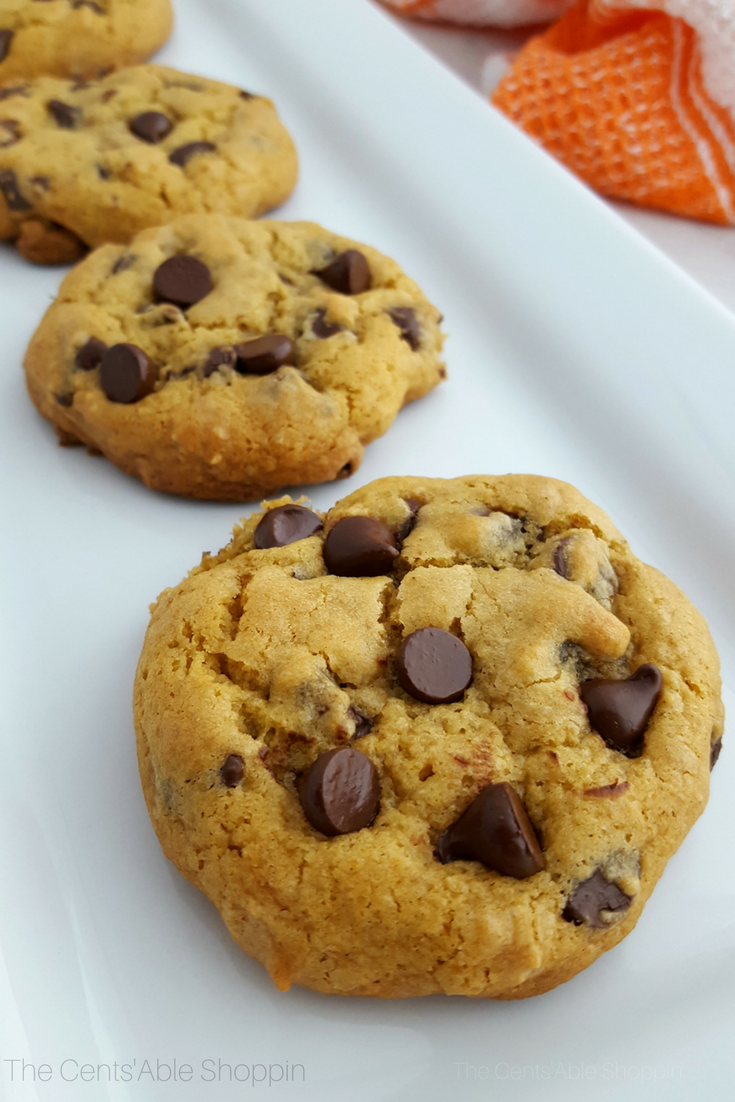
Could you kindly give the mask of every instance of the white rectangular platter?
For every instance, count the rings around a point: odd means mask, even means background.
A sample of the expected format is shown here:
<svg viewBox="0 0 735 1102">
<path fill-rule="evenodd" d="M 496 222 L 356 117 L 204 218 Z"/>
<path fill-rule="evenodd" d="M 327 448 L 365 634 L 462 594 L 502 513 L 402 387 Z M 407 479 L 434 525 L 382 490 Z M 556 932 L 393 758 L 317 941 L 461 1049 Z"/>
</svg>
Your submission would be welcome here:
<svg viewBox="0 0 735 1102">
<path fill-rule="evenodd" d="M 202 550 L 220 547 L 243 509 L 158 496 L 82 449 L 60 449 L 25 395 L 21 366 L 24 348 L 63 273 L 31 268 L 5 247 L 0 253 L 3 352 L 0 367 L 2 765 L 0 771 L 0 1094 L 7 1102 L 175 1102 L 267 1097 L 333 1102 L 614 1099 L 719 1102 L 732 1096 L 732 1041 L 735 1012 L 735 848 L 732 844 L 733 757 L 728 743 L 715 772 L 710 806 L 668 868 L 637 928 L 623 944 L 569 984 L 537 999 L 512 1004 L 439 997 L 392 1002 L 322 997 L 301 989 L 278 993 L 263 970 L 235 948 L 212 906 L 165 861 L 149 824 L 137 777 L 129 696 L 150 602 L 198 561 Z M 177 0 L 177 29 L 160 60 L 274 97 L 300 151 L 302 180 L 282 217 L 312 219 L 393 255 L 446 315 L 450 380 L 429 397 L 404 411 L 386 436 L 372 445 L 352 482 L 314 488 L 311 500 L 324 509 L 350 489 L 381 475 L 536 472 L 567 479 L 607 510 L 640 555 L 679 582 L 708 619 L 723 659 L 728 705 L 735 685 L 735 432 L 735 320 L 364 0 Z M 173 1061 L 193 1067 L 191 1080 L 173 1079 Z"/>
</svg>

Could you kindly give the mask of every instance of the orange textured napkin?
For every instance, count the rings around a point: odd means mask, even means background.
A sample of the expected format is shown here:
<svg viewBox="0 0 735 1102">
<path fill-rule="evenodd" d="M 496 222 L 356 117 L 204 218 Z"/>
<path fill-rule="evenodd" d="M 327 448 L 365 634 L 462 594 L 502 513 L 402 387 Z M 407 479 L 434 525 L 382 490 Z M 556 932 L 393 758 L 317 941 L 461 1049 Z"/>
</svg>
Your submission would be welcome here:
<svg viewBox="0 0 735 1102">
<path fill-rule="evenodd" d="M 735 224 L 735 0 L 575 0 L 576 5 L 545 32 L 528 40 L 492 93 L 492 102 L 586 182 L 605 195 L 719 224 Z M 407 15 L 465 23 L 508 25 L 528 21 L 530 11 L 545 8 L 553 17 L 570 5 L 556 0 L 387 0 L 389 5 Z"/>
<path fill-rule="evenodd" d="M 584 0 L 549 30 L 526 44 L 492 95 L 493 103 L 602 194 L 720 224 L 735 224 L 735 0 Z"/>
</svg>

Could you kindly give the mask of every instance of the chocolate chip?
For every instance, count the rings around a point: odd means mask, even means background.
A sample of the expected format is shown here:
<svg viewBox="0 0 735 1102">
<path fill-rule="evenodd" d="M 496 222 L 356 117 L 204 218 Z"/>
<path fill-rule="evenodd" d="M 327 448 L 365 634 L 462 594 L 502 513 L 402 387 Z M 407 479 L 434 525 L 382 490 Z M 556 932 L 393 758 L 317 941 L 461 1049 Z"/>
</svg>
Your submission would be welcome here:
<svg viewBox="0 0 735 1102">
<path fill-rule="evenodd" d="M 399 553 L 394 537 L 386 525 L 376 519 L 365 516 L 349 516 L 338 520 L 328 533 L 324 545 L 324 559 L 330 573 L 340 576 L 358 577 L 365 576 L 377 576 L 390 573 L 395 559 Z"/>
<path fill-rule="evenodd" d="M 205 141 L 195 141 L 182 146 L 173 151 L 168 158 L 170 162 L 180 167 L 184 167 L 191 159 L 200 154 L 214 151 L 216 147 L 212 143 Z"/>
<path fill-rule="evenodd" d="M 719 758 L 722 748 L 722 735 L 715 742 L 711 744 L 710 751 L 710 770 L 711 772 Z"/>
<path fill-rule="evenodd" d="M 448 631 L 438 628 L 430 627 L 414 631 L 405 638 L 398 652 L 396 666 L 398 680 L 402 688 L 414 698 L 429 704 L 450 703 L 461 699 L 473 676 L 472 656 L 462 640 Z"/>
<path fill-rule="evenodd" d="M 81 124 L 83 117 L 83 113 L 81 109 L 67 104 L 62 101 L 55 99 L 51 99 L 47 104 L 47 108 L 59 127 L 67 129 L 75 129 Z"/>
<path fill-rule="evenodd" d="M 193 306 L 207 296 L 214 288 L 209 268 L 201 261 L 194 257 L 185 255 L 176 255 L 163 262 L 156 270 L 153 280 L 153 291 L 157 300 L 172 303 L 184 309 Z"/>
<path fill-rule="evenodd" d="M 459 860 L 477 860 L 491 870 L 519 879 L 524 879 L 542 870 L 545 866 L 545 860 L 534 828 L 518 795 L 508 782 L 490 784 L 482 790 L 456 822 L 441 835 L 437 848 L 437 857 L 443 863 Z"/>
<path fill-rule="evenodd" d="M 410 307 L 397 307 L 388 311 L 389 316 L 400 332 L 401 338 L 407 342 L 413 351 L 417 351 L 421 342 L 421 329 L 414 309 Z"/>
<path fill-rule="evenodd" d="M 0 29 L 0 62 L 4 61 L 8 55 L 10 48 L 11 42 L 14 36 L 14 31 L 7 29 Z"/>
<path fill-rule="evenodd" d="M 61 392 L 55 394 L 55 398 L 58 404 L 64 407 L 72 407 L 74 396 L 74 392 Z"/>
<path fill-rule="evenodd" d="M 12 211 L 20 212 L 32 209 L 32 205 L 24 198 L 20 191 L 16 175 L 11 169 L 0 170 L 0 190 L 3 192 L 8 208 Z"/>
<path fill-rule="evenodd" d="M 605 878 L 601 870 L 597 869 L 588 879 L 579 883 L 572 892 L 562 913 L 562 918 L 577 925 L 585 924 L 593 928 L 604 928 L 608 923 L 603 916 L 603 912 L 611 912 L 615 913 L 625 911 L 630 905 L 631 897 L 622 892 L 618 886 Z"/>
<path fill-rule="evenodd" d="M 98 176 L 101 180 L 107 180 L 111 178 L 112 174 L 111 170 L 105 166 L 97 163 L 96 168 Z"/>
<path fill-rule="evenodd" d="M 640 755 L 647 724 L 659 698 L 662 687 L 662 676 L 657 667 L 651 664 L 644 664 L 626 680 L 593 679 L 582 683 L 579 689 L 580 696 L 587 709 L 591 726 L 603 739 L 609 747 L 620 751 L 630 757 Z"/>
<path fill-rule="evenodd" d="M 348 714 L 355 720 L 355 728 L 352 740 L 360 739 L 370 733 L 374 725 L 374 720 L 369 717 L 352 706 L 349 707 Z"/>
<path fill-rule="evenodd" d="M 236 787 L 240 782 L 244 774 L 244 763 L 242 757 L 238 754 L 230 754 L 226 759 L 220 770 L 221 779 L 225 786 L 232 788 Z"/>
<path fill-rule="evenodd" d="M 236 355 L 234 349 L 225 347 L 220 347 L 212 350 L 204 364 L 202 370 L 203 377 L 207 378 L 218 371 L 220 367 L 224 366 L 233 368 L 236 360 Z"/>
<path fill-rule="evenodd" d="M 322 528 L 322 520 L 312 511 L 300 505 L 284 505 L 268 511 L 259 522 L 254 533 L 254 543 L 256 548 L 263 549 L 282 547 L 312 536 Z"/>
<path fill-rule="evenodd" d="M 133 266 L 137 259 L 136 254 L 123 254 L 115 263 L 112 269 L 112 274 L 114 275 L 126 270 Z"/>
<path fill-rule="evenodd" d="M 568 579 L 568 564 L 566 554 L 566 547 L 571 537 L 567 537 L 559 541 L 553 552 L 552 563 L 554 571 L 564 579 Z"/>
<path fill-rule="evenodd" d="M 410 508 L 410 515 L 400 526 L 395 533 L 395 539 L 400 548 L 403 542 L 413 530 L 417 522 L 417 515 L 423 504 L 415 499 L 405 499 L 405 504 Z"/>
<path fill-rule="evenodd" d="M 144 351 L 135 345 L 128 343 L 119 343 L 108 348 L 101 358 L 100 367 L 100 384 L 107 397 L 114 402 L 127 404 L 139 401 L 152 392 L 155 381 L 155 375 L 151 361 Z"/>
<path fill-rule="evenodd" d="M 350 477 L 354 472 L 355 468 L 353 465 L 352 461 L 348 461 L 340 469 L 335 477 L 338 480 L 342 480 Z"/>
<path fill-rule="evenodd" d="M 350 249 L 341 253 L 325 268 L 314 272 L 322 281 L 339 293 L 350 295 L 358 294 L 367 290 L 371 284 L 371 276 L 368 263 L 364 255 L 355 249 Z"/>
<path fill-rule="evenodd" d="M 104 354 L 108 347 L 106 343 L 92 335 L 85 344 L 78 349 L 75 358 L 75 366 L 77 370 L 86 371 L 91 371 L 98 367 Z"/>
<path fill-rule="evenodd" d="M 251 100 L 257 97 L 255 95 L 245 90 L 240 90 L 239 94 L 242 99 L 247 100 Z"/>
<path fill-rule="evenodd" d="M 293 364 L 295 356 L 295 345 L 292 339 L 282 334 L 268 334 L 256 339 L 239 344 L 235 346 L 236 359 L 236 369 L 239 373 L 262 375 L 269 374 L 285 364 Z"/>
<path fill-rule="evenodd" d="M 14 120 L 0 120 L 0 148 L 6 148 L 15 144 L 20 140 L 21 136 L 20 124 Z M 5 131 L 5 137 L 2 136 L 2 131 Z"/>
<path fill-rule="evenodd" d="M 167 116 L 157 111 L 150 111 L 138 115 L 130 121 L 129 128 L 134 135 L 144 141 L 152 144 L 156 144 L 163 140 L 173 129 L 173 124 Z"/>
<path fill-rule="evenodd" d="M 345 747 L 321 753 L 313 764 L 299 780 L 297 784 L 300 801 L 307 819 L 316 829 L 329 836 L 339 835 L 354 832 L 370 825 L 378 814 L 380 799 L 380 786 L 378 772 L 372 761 L 360 751 Z"/>
<path fill-rule="evenodd" d="M 316 311 L 312 324 L 312 332 L 314 336 L 320 339 L 326 339 L 342 331 L 344 327 L 332 323 L 326 320 L 327 312 L 324 308 Z"/>
</svg>

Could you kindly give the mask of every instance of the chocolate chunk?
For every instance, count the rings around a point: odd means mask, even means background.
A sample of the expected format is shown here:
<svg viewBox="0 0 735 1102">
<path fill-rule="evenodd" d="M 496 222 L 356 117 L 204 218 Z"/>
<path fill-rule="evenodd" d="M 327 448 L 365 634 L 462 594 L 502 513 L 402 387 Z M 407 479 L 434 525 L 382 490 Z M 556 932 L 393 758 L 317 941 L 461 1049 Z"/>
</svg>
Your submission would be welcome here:
<svg viewBox="0 0 735 1102">
<path fill-rule="evenodd" d="M 261 337 L 239 344 L 235 346 L 236 360 L 236 370 L 243 374 L 266 375 L 276 370 L 281 366 L 295 363 L 295 345 L 292 339 L 282 334 L 268 334 Z"/>
<path fill-rule="evenodd" d="M 216 372 L 223 366 L 233 368 L 236 360 L 236 354 L 233 348 L 221 347 L 212 350 L 204 364 L 202 370 L 203 377 L 207 378 Z"/>
<path fill-rule="evenodd" d="M 364 255 L 356 250 L 350 249 L 341 253 L 325 268 L 314 272 L 321 280 L 337 292 L 348 295 L 358 294 L 367 290 L 371 284 L 371 276 L 368 263 Z"/>
<path fill-rule="evenodd" d="M 566 545 L 568 544 L 570 537 L 566 537 L 558 543 L 553 552 L 552 561 L 554 571 L 564 579 L 568 579 L 568 566 L 566 554 Z"/>
<path fill-rule="evenodd" d="M 657 667 L 651 664 L 644 664 L 626 680 L 593 679 L 582 683 L 579 689 L 580 696 L 587 709 L 591 728 L 601 736 L 608 746 L 631 757 L 638 756 L 642 749 L 644 733 L 662 690 L 662 676 Z"/>
<path fill-rule="evenodd" d="M 157 111 L 150 111 L 138 115 L 130 121 L 129 128 L 134 135 L 144 141 L 152 144 L 156 144 L 163 140 L 173 129 L 173 122 L 164 114 Z"/>
<path fill-rule="evenodd" d="M 11 211 L 21 212 L 31 210 L 32 206 L 23 196 L 20 191 L 16 175 L 11 169 L 0 170 L 0 189 L 3 193 L 8 207 Z"/>
<path fill-rule="evenodd" d="M 25 86 L 10 86 L 12 87 L 0 88 L 0 101 L 10 98 L 16 95 L 27 95 L 27 90 Z M 2 35 L 3 31 L 0 31 L 0 35 Z M 4 59 L 0 56 L 0 61 Z"/>
<path fill-rule="evenodd" d="M 330 573 L 340 576 L 358 577 L 365 576 L 377 576 L 390 573 L 395 559 L 399 553 L 392 533 L 381 521 L 365 516 L 349 516 L 338 520 L 328 533 L 324 545 L 324 559 Z"/>
<path fill-rule="evenodd" d="M 171 153 L 168 158 L 170 162 L 180 167 L 186 166 L 191 159 L 200 154 L 214 151 L 216 147 L 212 143 L 205 141 L 194 141 L 178 148 Z"/>
<path fill-rule="evenodd" d="M 615 913 L 625 911 L 630 905 L 631 897 L 622 892 L 618 886 L 605 878 L 599 867 L 588 879 L 579 883 L 572 892 L 562 913 L 562 918 L 577 925 L 585 924 L 593 928 L 604 928 L 608 923 L 603 916 L 603 912 L 611 912 Z"/>
<path fill-rule="evenodd" d="M 327 312 L 324 308 L 316 311 L 314 319 L 312 322 L 312 332 L 314 336 L 320 339 L 326 339 L 342 331 L 344 327 L 332 323 L 326 320 Z"/>
<path fill-rule="evenodd" d="M 194 257 L 185 255 L 177 255 L 169 258 L 158 267 L 153 277 L 153 291 L 157 300 L 172 303 L 184 309 L 193 306 L 207 296 L 214 288 L 209 268 L 201 261 Z"/>
<path fill-rule="evenodd" d="M 370 825 L 378 814 L 380 799 L 380 786 L 378 772 L 372 761 L 361 751 L 345 747 L 321 753 L 297 783 L 300 801 L 307 819 L 316 829 L 329 836 L 339 835 L 354 832 Z"/>
<path fill-rule="evenodd" d="M 520 798 L 508 782 L 489 784 L 482 790 L 456 822 L 441 835 L 437 848 L 437 857 L 443 863 L 459 860 L 477 860 L 486 867 L 503 875 L 524 879 L 542 870 L 545 866 L 545 861 L 537 835 Z"/>
<path fill-rule="evenodd" d="M 307 508 L 297 505 L 284 505 L 268 511 L 259 522 L 254 533 L 254 543 L 256 548 L 263 549 L 282 547 L 312 536 L 322 528 L 322 521 L 316 514 Z"/>
<path fill-rule="evenodd" d="M 395 539 L 400 548 L 403 542 L 413 530 L 417 522 L 417 514 L 421 507 L 421 503 L 415 499 L 404 499 L 406 504 L 410 510 L 410 515 L 400 526 L 395 533 Z"/>
<path fill-rule="evenodd" d="M 116 261 L 112 269 L 112 274 L 114 275 L 126 270 L 133 266 L 137 259 L 136 254 L 124 254 Z"/>
<path fill-rule="evenodd" d="M 47 104 L 47 108 L 59 127 L 67 129 L 74 129 L 78 128 L 82 121 L 83 115 L 81 108 L 75 107 L 56 99 L 51 99 Z"/>
<path fill-rule="evenodd" d="M 406 341 L 413 351 L 417 351 L 421 342 L 421 329 L 414 309 L 410 307 L 397 307 L 388 311 L 389 316 L 400 332 L 402 339 Z"/>
<path fill-rule="evenodd" d="M 715 742 L 711 744 L 710 751 L 710 770 L 711 772 L 719 758 L 722 748 L 722 735 Z"/>
<path fill-rule="evenodd" d="M 21 136 L 20 124 L 14 120 L 0 120 L 0 148 L 6 148 L 15 144 L 20 140 Z"/>
<path fill-rule="evenodd" d="M 84 345 L 80 347 L 76 354 L 75 361 L 75 366 L 77 370 L 86 371 L 91 371 L 98 367 L 104 354 L 108 347 L 106 343 L 92 335 Z"/>
<path fill-rule="evenodd" d="M 238 754 L 230 754 L 226 759 L 220 770 L 221 779 L 225 786 L 232 788 L 236 787 L 240 782 L 244 774 L 244 763 L 242 757 Z"/>
<path fill-rule="evenodd" d="M 472 680 L 473 672 L 472 656 L 462 640 L 448 631 L 438 628 L 430 627 L 414 631 L 405 638 L 399 650 L 396 663 L 397 678 L 402 688 L 414 698 L 429 704 L 449 703 L 460 700 Z"/>
<path fill-rule="evenodd" d="M 100 367 L 100 384 L 107 397 L 114 402 L 127 404 L 136 402 L 152 392 L 155 381 L 155 374 L 152 363 L 144 351 L 135 345 L 128 343 L 119 343 L 108 348 L 101 358 Z"/>
<path fill-rule="evenodd" d="M 4 61 L 9 52 L 11 43 L 15 33 L 9 29 L 0 29 L 0 62 Z"/>
<path fill-rule="evenodd" d="M 352 738 L 354 740 L 359 739 L 367 735 L 372 729 L 374 725 L 374 720 L 364 714 L 352 706 L 347 710 L 355 722 L 355 729 Z"/>
</svg>

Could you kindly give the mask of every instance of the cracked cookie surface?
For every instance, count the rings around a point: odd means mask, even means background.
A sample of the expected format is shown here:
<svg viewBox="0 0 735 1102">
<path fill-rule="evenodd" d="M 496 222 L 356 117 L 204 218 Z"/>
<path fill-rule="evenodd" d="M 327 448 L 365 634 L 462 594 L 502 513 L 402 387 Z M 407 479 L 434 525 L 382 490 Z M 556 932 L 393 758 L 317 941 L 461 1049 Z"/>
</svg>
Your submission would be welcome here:
<svg viewBox="0 0 735 1102">
<path fill-rule="evenodd" d="M 322 992 L 397 997 L 436 993 L 516 999 L 549 990 L 589 965 L 631 931 L 663 868 L 707 803 L 711 746 L 719 747 L 723 718 L 717 655 L 703 619 L 675 585 L 635 557 L 606 515 L 569 485 L 533 475 L 454 479 L 386 478 L 358 490 L 319 518 L 280 499 L 237 527 L 230 544 L 160 596 L 153 610 L 135 681 L 134 705 L 140 772 L 151 819 L 168 858 L 214 902 L 240 947 L 267 966 L 278 987 L 300 984 Z M 612 747 L 593 728 L 579 688 L 596 678 L 620 686 L 642 667 L 658 669 L 663 682 L 634 758 Z M 449 703 L 424 703 L 413 685 L 430 668 L 406 657 L 404 643 L 429 629 L 471 656 L 472 673 L 442 691 Z M 395 548 L 382 574 L 355 577 L 354 570 L 378 569 L 378 529 L 352 522 L 351 548 L 342 537 L 339 576 L 325 566 L 325 547 L 346 517 L 372 519 Z M 518 825 L 513 844 L 494 828 Z"/>
<path fill-rule="evenodd" d="M 104 70 L 137 64 L 146 60 L 162 46 L 171 32 L 173 13 L 170 0 L 2 0 L 0 7 L 0 84 L 45 74 L 80 79 L 97 76 Z"/>
<path fill-rule="evenodd" d="M 252 218 L 282 203 L 296 185 L 297 159 L 293 143 L 270 100 L 222 83 L 153 64 L 125 69 L 88 84 L 47 77 L 0 88 L 0 238 L 16 240 L 20 250 L 29 260 L 48 263 L 78 259 L 86 246 L 129 242 L 136 233 L 186 214 L 216 212 Z M 51 235 L 65 234 L 65 250 Z"/>
<path fill-rule="evenodd" d="M 107 246 L 96 251 L 68 275 L 28 349 L 25 367 L 30 394 L 41 414 L 55 424 L 65 442 L 82 441 L 152 488 L 194 497 L 241 501 L 260 497 L 285 485 L 320 482 L 349 474 L 359 466 L 365 445 L 386 431 L 403 405 L 429 392 L 443 376 L 438 312 L 391 258 L 309 223 L 251 222 L 215 216 L 191 216 L 139 235 L 129 247 Z M 367 266 L 358 291 L 328 273 L 336 259 L 357 251 Z M 110 385 L 111 373 L 136 372 L 129 345 L 143 354 L 139 390 L 126 394 Z M 410 340 L 406 337 L 405 315 L 412 317 Z M 119 354 L 131 363 L 108 365 Z M 399 324 L 391 315 L 400 308 Z"/>
</svg>

